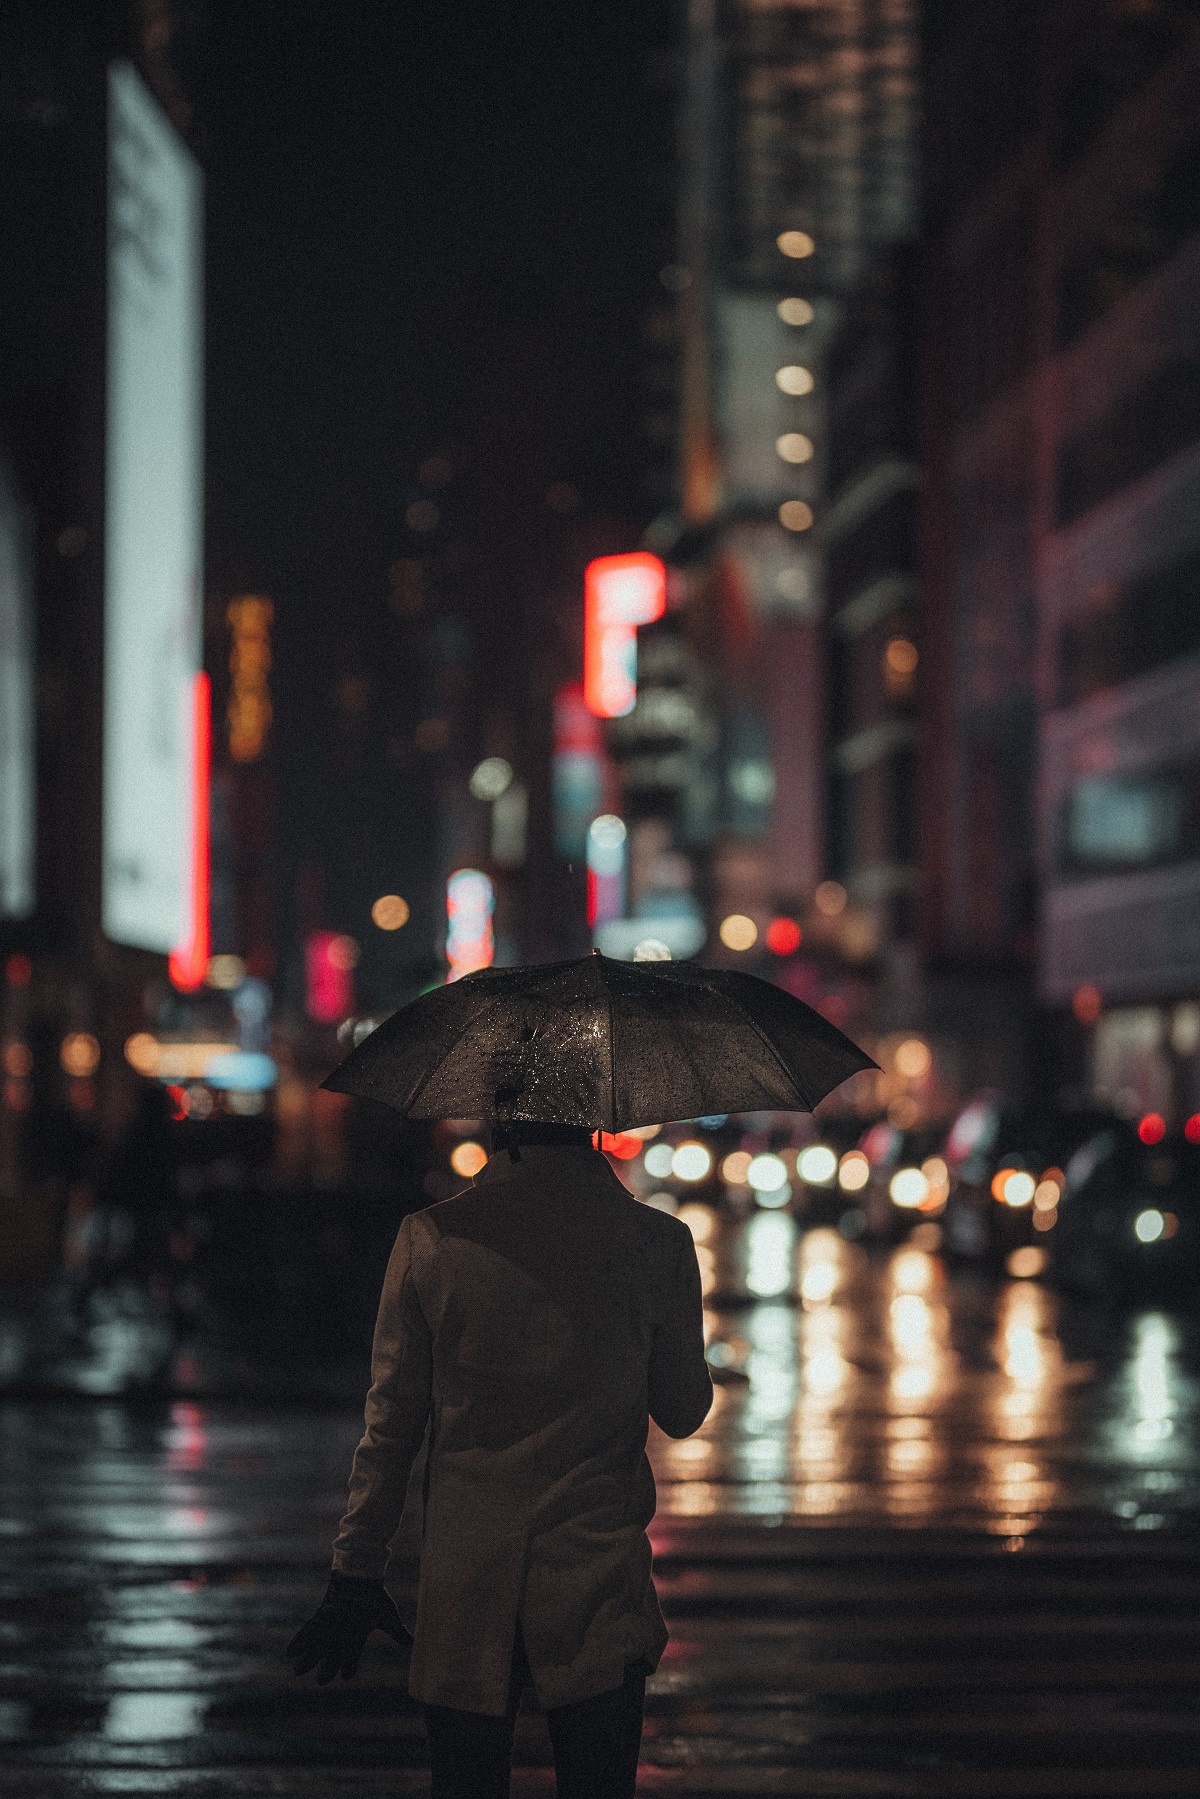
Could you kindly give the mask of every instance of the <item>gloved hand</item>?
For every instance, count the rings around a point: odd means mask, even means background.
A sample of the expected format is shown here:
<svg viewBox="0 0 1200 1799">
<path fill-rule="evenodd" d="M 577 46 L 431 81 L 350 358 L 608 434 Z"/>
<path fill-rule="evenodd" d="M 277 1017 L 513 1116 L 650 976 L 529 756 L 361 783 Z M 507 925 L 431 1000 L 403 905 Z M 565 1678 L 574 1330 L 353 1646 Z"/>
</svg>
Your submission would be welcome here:
<svg viewBox="0 0 1200 1799">
<path fill-rule="evenodd" d="M 338 1674 L 349 1680 L 357 1673 L 362 1651 L 373 1629 L 383 1630 L 401 1644 L 410 1638 L 381 1580 L 344 1575 L 334 1570 L 321 1605 L 311 1619 L 301 1627 L 289 1643 L 286 1655 L 296 1675 L 304 1675 L 316 1667 L 318 1684 L 325 1684 Z"/>
</svg>

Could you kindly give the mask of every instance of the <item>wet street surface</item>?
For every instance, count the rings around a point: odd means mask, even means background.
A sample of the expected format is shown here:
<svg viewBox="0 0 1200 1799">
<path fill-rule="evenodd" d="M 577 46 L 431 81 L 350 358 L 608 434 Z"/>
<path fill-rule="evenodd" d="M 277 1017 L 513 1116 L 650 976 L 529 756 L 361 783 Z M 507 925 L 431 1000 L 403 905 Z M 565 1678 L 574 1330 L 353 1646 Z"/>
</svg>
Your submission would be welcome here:
<svg viewBox="0 0 1200 1799">
<path fill-rule="evenodd" d="M 649 1688 L 641 1788 L 679 1794 L 1190 1796 L 1200 1793 L 1200 1379 L 1195 1331 L 1187 1317 L 1149 1307 L 1121 1313 L 1072 1308 L 1039 1284 L 948 1276 L 938 1257 L 910 1247 L 873 1256 L 825 1231 L 799 1238 L 789 1215 L 765 1212 L 725 1236 L 699 1211 L 692 1217 L 709 1293 L 710 1351 L 721 1381 L 712 1415 L 696 1439 L 651 1444 L 661 1502 L 655 1533 L 658 1581 L 673 1640 Z M 320 1597 L 359 1416 L 349 1405 L 10 1399 L 0 1406 L 0 1791 L 17 1795 L 366 1795 L 428 1792 L 420 1712 L 404 1693 L 405 1659 L 383 1638 L 373 1639 L 356 1682 L 321 1689 L 293 1679 L 280 1659 L 287 1638 Z M 553 1791 L 545 1723 L 532 1712 L 520 1720 L 515 1794 Z"/>
</svg>

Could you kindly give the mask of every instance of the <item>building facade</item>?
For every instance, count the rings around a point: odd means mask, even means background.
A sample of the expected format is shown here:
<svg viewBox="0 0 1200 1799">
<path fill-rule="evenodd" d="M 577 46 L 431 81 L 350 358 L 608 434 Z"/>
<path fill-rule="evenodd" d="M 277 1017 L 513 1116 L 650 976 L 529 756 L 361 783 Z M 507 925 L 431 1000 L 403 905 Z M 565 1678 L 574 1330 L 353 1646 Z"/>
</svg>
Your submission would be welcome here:
<svg viewBox="0 0 1200 1799">
<path fill-rule="evenodd" d="M 662 273 L 676 297 L 680 349 L 678 458 L 674 504 L 657 518 L 645 540 L 678 569 L 677 614 L 662 628 L 686 643 L 696 675 L 692 680 L 693 750 L 674 806 L 657 809 L 675 847 L 691 857 L 715 959 L 767 966 L 809 996 L 843 1005 L 836 991 L 875 957 L 882 890 L 890 930 L 896 856 L 870 835 L 871 781 L 848 771 L 832 792 L 827 776 L 830 708 L 853 712 L 846 656 L 831 660 L 829 614 L 857 597 L 856 540 L 876 502 L 847 493 L 863 471 L 845 446 L 873 460 L 865 438 L 833 421 L 832 408 L 853 409 L 847 392 L 835 393 L 838 344 L 848 380 L 856 328 L 842 326 L 877 260 L 913 232 L 917 44 L 914 9 L 903 0 L 866 4 L 713 4 L 697 0 L 687 9 L 679 56 L 676 262 Z M 774 918 L 792 921 L 774 937 L 791 959 L 783 967 L 766 948 Z M 826 913 L 813 906 L 818 889 L 835 896 Z M 883 625 L 883 611 L 869 627 L 869 654 Z M 794 925 L 804 931 L 804 953 L 795 960 Z M 723 919 L 744 921 L 723 935 Z"/>
<path fill-rule="evenodd" d="M 922 290 L 924 648 L 928 665 L 921 904 L 925 946 L 935 966 L 991 968 L 1061 1019 L 1073 1010 L 1092 1033 L 1089 1080 L 1095 1095 L 1129 1110 L 1194 1111 L 1200 987 L 1200 849 L 1196 821 L 1200 694 L 1200 179 L 1200 25 L 1191 6 L 1111 4 L 930 9 L 927 202 L 931 237 Z M 1066 1056 L 1059 1079 L 1080 1073 Z"/>
</svg>

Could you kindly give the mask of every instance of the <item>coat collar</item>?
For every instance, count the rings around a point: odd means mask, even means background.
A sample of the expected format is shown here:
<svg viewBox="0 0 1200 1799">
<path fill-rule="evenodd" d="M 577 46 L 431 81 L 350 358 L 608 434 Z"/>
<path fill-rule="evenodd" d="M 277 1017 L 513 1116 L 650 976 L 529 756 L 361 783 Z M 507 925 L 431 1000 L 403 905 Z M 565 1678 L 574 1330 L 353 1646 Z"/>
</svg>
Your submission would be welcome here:
<svg viewBox="0 0 1200 1799">
<path fill-rule="evenodd" d="M 520 1160 L 515 1162 L 508 1150 L 496 1151 L 473 1181 L 475 1187 L 496 1181 L 518 1177 L 523 1173 L 578 1177 L 602 1172 L 611 1175 L 611 1170 L 607 1161 L 599 1152 L 589 1147 L 570 1145 L 531 1145 L 520 1148 Z"/>
</svg>

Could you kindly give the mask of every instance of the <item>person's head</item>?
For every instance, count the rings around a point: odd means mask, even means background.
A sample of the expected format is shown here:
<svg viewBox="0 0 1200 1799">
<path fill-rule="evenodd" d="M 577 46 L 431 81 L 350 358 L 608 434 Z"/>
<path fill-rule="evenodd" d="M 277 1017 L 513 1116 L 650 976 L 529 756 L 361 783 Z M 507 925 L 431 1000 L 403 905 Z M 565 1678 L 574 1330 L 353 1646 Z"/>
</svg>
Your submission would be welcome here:
<svg viewBox="0 0 1200 1799">
<path fill-rule="evenodd" d="M 492 1151 L 507 1150 L 516 1157 L 522 1148 L 540 1146 L 587 1148 L 591 1145 L 594 1133 L 589 1127 L 568 1125 L 548 1122 L 518 1120 L 492 1123 L 490 1133 Z"/>
</svg>

